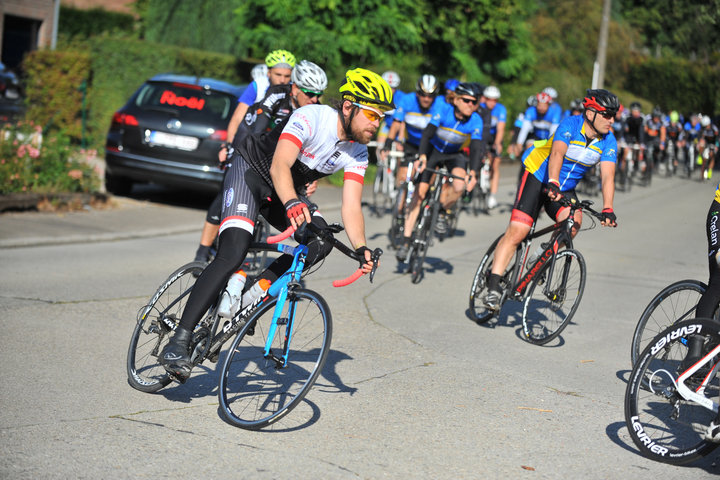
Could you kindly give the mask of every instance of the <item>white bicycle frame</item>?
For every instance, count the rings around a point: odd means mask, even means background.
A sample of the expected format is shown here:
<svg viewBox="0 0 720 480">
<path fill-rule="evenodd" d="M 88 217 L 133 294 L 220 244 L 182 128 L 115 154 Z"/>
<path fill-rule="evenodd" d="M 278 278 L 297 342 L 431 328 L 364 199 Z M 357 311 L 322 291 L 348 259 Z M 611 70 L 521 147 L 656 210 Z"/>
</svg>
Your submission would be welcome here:
<svg viewBox="0 0 720 480">
<path fill-rule="evenodd" d="M 711 361 L 712 358 L 720 354 L 720 345 L 718 345 L 706 355 L 678 377 L 677 382 L 677 391 L 683 399 L 691 401 L 717 413 L 720 406 L 719 404 L 704 396 L 704 392 L 707 385 L 711 380 L 715 378 L 720 367 L 720 362 L 716 363 L 710 371 L 705 377 L 699 387 L 694 391 L 683 383 L 703 366 Z"/>
</svg>

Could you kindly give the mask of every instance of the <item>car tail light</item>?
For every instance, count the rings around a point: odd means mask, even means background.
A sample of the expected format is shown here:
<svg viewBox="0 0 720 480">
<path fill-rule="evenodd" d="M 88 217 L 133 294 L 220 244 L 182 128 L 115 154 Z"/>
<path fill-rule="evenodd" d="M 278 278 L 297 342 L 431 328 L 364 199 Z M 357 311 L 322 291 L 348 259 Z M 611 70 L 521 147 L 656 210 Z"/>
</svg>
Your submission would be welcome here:
<svg viewBox="0 0 720 480">
<path fill-rule="evenodd" d="M 126 114 L 121 112 L 117 112 L 113 115 L 112 122 L 114 124 L 126 125 L 133 126 L 138 126 L 139 124 L 137 118 L 132 115 Z"/>
<path fill-rule="evenodd" d="M 215 132 L 211 134 L 209 138 L 213 140 L 215 140 L 223 142 L 227 140 L 227 130 L 216 130 Z"/>
</svg>

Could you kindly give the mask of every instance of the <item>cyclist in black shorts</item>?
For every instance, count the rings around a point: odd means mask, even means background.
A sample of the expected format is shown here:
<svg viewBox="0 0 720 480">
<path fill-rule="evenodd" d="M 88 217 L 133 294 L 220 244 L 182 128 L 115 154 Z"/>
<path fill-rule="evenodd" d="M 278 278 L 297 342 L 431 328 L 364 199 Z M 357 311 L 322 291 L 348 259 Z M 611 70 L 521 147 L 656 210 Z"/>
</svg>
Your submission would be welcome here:
<svg viewBox="0 0 720 480">
<path fill-rule="evenodd" d="M 435 169 L 443 163 L 453 175 L 465 177 L 468 158 L 461 150 L 466 141 L 470 140 L 470 165 L 473 171 L 478 171 L 481 160 L 481 144 L 483 123 L 476 111 L 479 96 L 474 87 L 466 83 L 460 83 L 455 89 L 451 103 L 439 106 L 433 113 L 432 119 L 423 132 L 420 144 L 417 171 L 421 173 L 405 223 L 409 227 L 404 230 L 404 242 L 395 254 L 399 261 L 403 261 L 407 256 L 411 236 L 420 211 L 420 205 L 428 191 L 432 172 L 423 171 L 426 167 Z M 443 200 L 443 207 L 447 209 L 451 208 L 465 189 L 465 181 L 455 180 Z M 439 218 L 437 224 L 442 224 Z"/>
<path fill-rule="evenodd" d="M 256 135 L 270 130 L 283 121 L 297 108 L 307 105 L 317 103 L 327 86 L 327 77 L 323 69 L 311 62 L 304 60 L 296 65 L 291 74 L 292 84 L 284 84 L 272 85 L 267 88 L 265 97 L 259 102 L 251 106 L 237 129 L 231 145 L 227 146 L 228 158 L 232 155 L 233 151 L 241 146 L 247 135 Z M 195 261 L 207 262 L 210 254 L 210 249 L 218 233 L 220 226 L 222 203 L 222 192 L 219 192 L 211 204 L 208 210 L 205 223 L 202 230 L 200 243 L 196 252 Z M 315 185 L 311 185 L 305 193 L 309 196 L 314 190 Z"/>
<path fill-rule="evenodd" d="M 250 135 L 232 156 L 223 186 L 223 212 L 217 256 L 200 274 L 190 294 L 175 333 L 161 353 L 159 361 L 176 378 L 188 378 L 192 365 L 189 354 L 189 344 L 195 327 L 234 272 L 242 265 L 252 239 L 255 221 L 260 212 L 271 225 L 284 232 L 291 225 L 295 230 L 306 222 L 325 224 L 317 211 L 311 216 L 308 204 L 297 191 L 306 184 L 340 170 L 344 170 L 341 214 L 348 238 L 358 254 L 366 260 L 361 266 L 366 274 L 373 268 L 371 251 L 367 248 L 361 200 L 363 179 L 368 163 L 367 144 L 376 133 L 385 112 L 394 108 L 390 86 L 378 75 L 362 68 L 347 71 L 345 81 L 338 89 L 342 99 L 336 107 L 321 105 L 308 105 L 297 110 L 283 123 L 271 131 L 257 136 Z M 309 242 L 306 269 L 328 254 L 333 247 L 329 242 Z M 273 281 L 286 271 L 292 260 L 292 255 L 281 255 L 260 277 Z"/>
</svg>

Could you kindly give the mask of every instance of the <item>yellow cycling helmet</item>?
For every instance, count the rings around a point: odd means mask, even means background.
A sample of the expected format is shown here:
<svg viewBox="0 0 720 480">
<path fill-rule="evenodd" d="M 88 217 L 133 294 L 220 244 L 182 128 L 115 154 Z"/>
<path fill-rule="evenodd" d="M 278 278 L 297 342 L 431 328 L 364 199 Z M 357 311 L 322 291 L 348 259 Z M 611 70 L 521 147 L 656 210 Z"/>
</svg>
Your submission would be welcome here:
<svg viewBox="0 0 720 480">
<path fill-rule="evenodd" d="M 393 93 L 388 83 L 379 75 L 366 69 L 360 68 L 347 71 L 344 83 L 340 86 L 339 91 L 344 99 L 370 106 L 376 107 L 382 111 L 391 110 L 395 108 L 393 102 Z"/>
<path fill-rule="evenodd" d="M 286 50 L 274 50 L 267 55 L 265 59 L 265 63 L 268 68 L 278 67 L 285 68 L 294 68 L 296 63 L 296 59 L 293 54 Z"/>
</svg>

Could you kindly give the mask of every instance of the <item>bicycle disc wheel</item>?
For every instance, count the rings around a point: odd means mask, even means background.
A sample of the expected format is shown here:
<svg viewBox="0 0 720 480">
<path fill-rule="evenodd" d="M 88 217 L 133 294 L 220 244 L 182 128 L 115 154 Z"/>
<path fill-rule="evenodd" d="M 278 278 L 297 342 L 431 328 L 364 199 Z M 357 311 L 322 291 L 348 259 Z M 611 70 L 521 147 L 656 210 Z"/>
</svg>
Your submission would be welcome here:
<svg viewBox="0 0 720 480">
<path fill-rule="evenodd" d="M 494 252 L 499 241 L 503 237 L 498 237 L 489 248 L 479 265 L 472 282 L 469 301 L 469 308 L 472 318 L 478 323 L 484 323 L 490 320 L 498 312 L 485 308 L 483 298 L 487 290 L 488 279 L 491 272 L 494 259 Z M 510 286 L 510 276 L 516 261 L 516 257 L 519 251 L 518 249 L 511 259 L 500 283 L 502 291 L 507 291 Z"/>
<path fill-rule="evenodd" d="M 170 383 L 171 379 L 158 360 L 161 350 L 168 341 L 170 333 L 179 322 L 188 299 L 190 290 L 204 268 L 205 264 L 201 262 L 192 262 L 181 267 L 171 274 L 165 282 L 160 286 L 147 305 L 140 310 L 128 349 L 127 364 L 128 382 L 134 388 L 141 391 L 150 393 L 158 391 Z"/>
<path fill-rule="evenodd" d="M 695 316 L 695 309 L 700 298 L 707 288 L 706 284 L 696 280 L 681 280 L 666 287 L 662 290 L 652 299 L 643 312 L 635 329 L 631 346 L 631 360 L 634 365 L 647 344 L 661 332 L 675 323 Z"/>
<path fill-rule="evenodd" d="M 674 325 L 662 332 L 644 349 L 632 370 L 625 394 L 625 419 L 630 436 L 643 455 L 657 461 L 678 465 L 690 462 L 706 455 L 719 445 L 707 442 L 701 436 L 717 413 L 694 402 L 684 400 L 677 391 L 676 380 L 680 373 L 680 367 L 687 353 L 686 341 L 689 333 L 702 332 L 701 336 L 705 337 L 706 352 L 720 343 L 720 335 L 716 324 L 708 320 L 691 319 Z M 717 375 L 706 387 L 703 394 L 709 400 L 716 399 L 719 392 Z M 708 372 L 702 369 L 685 383 L 692 388 L 693 383 L 698 387 Z"/>
<path fill-rule="evenodd" d="M 569 249 L 558 252 L 555 257 L 555 263 L 551 273 L 552 259 L 548 260 L 538 273 L 529 286 L 523 308 L 523 328 L 525 335 L 529 342 L 539 345 L 545 344 L 558 336 L 569 323 L 578 307 L 584 290 L 586 277 L 586 267 L 584 259 L 580 253 L 575 250 Z"/>
<path fill-rule="evenodd" d="M 289 292 L 280 314 L 280 323 L 271 341 L 271 356 L 266 358 L 264 353 L 278 298 L 270 300 L 254 313 L 232 343 L 223 363 L 219 381 L 220 410 L 225 420 L 237 427 L 253 430 L 259 429 L 277 421 L 292 410 L 306 395 L 320 374 L 328 355 L 332 333 L 332 324 L 330 310 L 323 298 L 311 290 L 296 289 Z M 292 325 L 291 341 L 286 366 L 281 365 L 288 325 Z"/>
</svg>

